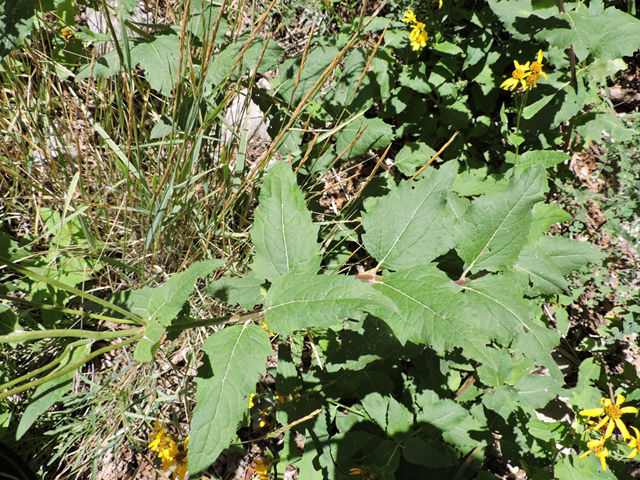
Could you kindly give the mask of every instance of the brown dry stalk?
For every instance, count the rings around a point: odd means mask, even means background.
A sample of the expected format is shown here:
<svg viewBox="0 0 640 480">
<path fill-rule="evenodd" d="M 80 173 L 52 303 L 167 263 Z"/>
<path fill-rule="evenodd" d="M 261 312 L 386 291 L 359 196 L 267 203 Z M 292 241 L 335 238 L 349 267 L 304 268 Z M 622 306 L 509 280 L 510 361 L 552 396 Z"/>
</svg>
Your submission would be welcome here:
<svg viewBox="0 0 640 480">
<path fill-rule="evenodd" d="M 411 180 L 415 179 L 418 175 L 422 173 L 431 163 L 441 155 L 444 151 L 453 141 L 456 137 L 460 131 L 456 131 L 443 147 L 424 165 L 419 169 L 417 173 L 413 175 L 410 179 Z"/>
</svg>

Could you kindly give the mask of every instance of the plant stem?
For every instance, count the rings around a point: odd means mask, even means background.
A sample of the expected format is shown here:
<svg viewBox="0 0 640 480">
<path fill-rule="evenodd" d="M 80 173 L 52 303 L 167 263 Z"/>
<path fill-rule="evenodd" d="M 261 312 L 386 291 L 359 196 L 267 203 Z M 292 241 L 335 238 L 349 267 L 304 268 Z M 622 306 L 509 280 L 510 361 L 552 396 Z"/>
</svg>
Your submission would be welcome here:
<svg viewBox="0 0 640 480">
<path fill-rule="evenodd" d="M 520 103 L 518 110 L 517 120 L 516 127 L 516 134 L 519 141 L 520 135 L 521 137 L 520 122 L 521 118 L 524 107 L 526 104 L 529 91 L 530 90 L 526 90 Z M 519 164 L 518 163 L 519 153 L 519 147 L 520 143 L 516 143 L 515 148 L 515 165 Z M 518 97 L 516 95 L 516 100 Z M 517 99 L 516 102 L 517 104 Z"/>
<path fill-rule="evenodd" d="M 264 315 L 264 310 L 243 315 L 236 315 L 238 316 L 230 315 L 221 317 L 202 319 L 194 319 L 187 317 L 181 317 L 188 319 L 184 321 L 174 322 L 166 328 L 166 332 L 175 331 L 182 331 L 191 328 L 205 327 L 249 320 Z"/>
<path fill-rule="evenodd" d="M 100 332 L 77 329 L 47 330 L 43 330 L 13 333 L 0 336 L 0 343 L 20 342 L 37 340 L 47 338 L 70 337 L 82 338 L 98 340 L 104 340 L 114 338 L 131 336 L 143 333 L 144 328 L 136 328 L 134 329 L 129 329 L 116 331 Z"/>
</svg>

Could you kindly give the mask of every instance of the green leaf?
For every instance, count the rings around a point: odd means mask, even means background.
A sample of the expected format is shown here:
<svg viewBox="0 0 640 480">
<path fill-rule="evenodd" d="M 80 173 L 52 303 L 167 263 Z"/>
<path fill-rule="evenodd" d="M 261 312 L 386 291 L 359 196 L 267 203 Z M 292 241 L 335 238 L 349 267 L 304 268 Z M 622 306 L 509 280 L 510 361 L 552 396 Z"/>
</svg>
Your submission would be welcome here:
<svg viewBox="0 0 640 480">
<path fill-rule="evenodd" d="M 539 150 L 541 151 L 531 150 L 533 151 L 528 151 L 521 155 L 518 161 L 517 168 L 523 170 L 535 165 L 542 165 L 546 168 L 549 168 L 572 158 L 564 152 L 551 151 L 547 150 Z"/>
<path fill-rule="evenodd" d="M 631 55 L 640 48 L 640 21 L 617 8 L 611 7 L 599 12 L 594 12 L 584 4 L 580 4 L 576 10 L 558 16 L 559 20 L 567 17 L 566 28 L 555 28 L 541 31 L 535 37 L 563 50 L 573 45 L 577 61 L 581 62 L 590 55 L 601 60 L 612 60 Z"/>
<path fill-rule="evenodd" d="M 597 382 L 603 371 L 603 367 L 593 356 L 584 360 L 579 366 L 578 379 L 576 386 L 571 389 L 569 398 L 572 404 L 579 410 L 597 408 L 600 403 L 600 400 L 603 396 L 601 391 L 591 384 Z"/>
<path fill-rule="evenodd" d="M 144 74 L 151 87 L 166 97 L 171 97 L 174 86 L 178 78 L 179 68 L 180 36 L 175 32 L 158 35 L 150 42 L 140 43 L 131 49 L 131 57 L 132 65 L 140 65 L 144 70 Z"/>
<path fill-rule="evenodd" d="M 362 398 L 362 404 L 369 417 L 380 426 L 380 427 L 388 436 L 401 440 L 407 437 L 410 433 L 411 427 L 414 422 L 414 415 L 407 407 L 397 401 L 393 397 L 381 395 L 379 392 L 373 392 Z"/>
<path fill-rule="evenodd" d="M 199 40 L 201 46 L 204 42 L 208 42 L 211 40 L 206 37 L 211 35 L 221 9 L 210 4 L 204 4 L 204 9 L 201 3 L 195 2 L 190 4 L 190 16 L 188 28 L 189 32 Z M 222 44 L 225 40 L 228 29 L 227 19 L 223 16 L 220 21 L 214 42 L 217 45 Z"/>
<path fill-rule="evenodd" d="M 211 282 L 205 290 L 213 296 L 225 302 L 230 305 L 234 305 L 238 304 L 249 311 L 258 304 L 263 302 L 264 298 L 261 292 L 262 287 L 266 289 L 267 284 L 263 279 L 249 278 L 234 278 L 224 277 L 216 281 Z"/>
<path fill-rule="evenodd" d="M 507 422 L 511 414 L 518 408 L 517 393 L 512 386 L 502 385 L 492 391 L 485 393 L 482 398 L 482 404 L 487 408 L 495 412 Z"/>
<path fill-rule="evenodd" d="M 453 191 L 462 196 L 476 196 L 491 193 L 495 193 L 505 189 L 509 183 L 505 180 L 499 180 L 493 175 L 488 175 L 488 168 L 486 165 L 479 168 L 465 170 L 459 173 L 456 178 L 453 185 Z"/>
<path fill-rule="evenodd" d="M 417 421 L 426 423 L 436 428 L 442 432 L 446 432 L 455 428 L 468 416 L 468 412 L 460 405 L 454 401 L 449 399 L 441 399 L 436 392 L 429 390 L 425 390 L 415 396 L 415 403 L 421 410 L 416 416 Z"/>
<path fill-rule="evenodd" d="M 144 336 L 139 341 L 134 352 L 134 360 L 138 362 L 147 362 L 153 360 L 158 349 L 162 338 L 167 330 L 159 323 L 157 319 L 151 319 L 145 329 Z"/>
<path fill-rule="evenodd" d="M 368 317 L 363 323 L 364 332 L 360 333 L 350 330 L 344 330 L 340 336 L 340 345 L 337 350 L 329 353 L 325 367 L 328 372 L 334 372 L 341 369 L 359 371 L 365 369 L 367 364 L 380 359 L 391 357 L 399 358 L 406 352 L 388 324 L 374 317 Z"/>
<path fill-rule="evenodd" d="M 371 64 L 375 77 L 380 89 L 380 95 L 384 103 L 391 100 L 393 86 L 397 77 L 393 68 L 396 64 L 396 59 L 386 47 L 381 47 L 378 50 Z"/>
<path fill-rule="evenodd" d="M 563 238 L 542 236 L 535 245 L 527 245 L 520 254 L 514 268 L 514 273 L 524 277 L 531 286 L 531 291 L 534 295 L 560 293 L 566 292 L 568 288 L 568 283 L 563 276 L 583 267 L 588 263 L 598 263 L 605 255 L 599 249 L 586 242 L 580 242 Z"/>
<path fill-rule="evenodd" d="M 18 327 L 18 317 L 14 311 L 9 307 L 4 305 L 0 305 L 0 335 L 7 335 L 15 331 Z"/>
<path fill-rule="evenodd" d="M 187 271 L 176 274 L 170 277 L 168 281 L 160 287 L 156 288 L 150 298 L 147 310 L 147 318 L 152 319 L 156 319 L 161 326 L 167 327 L 180 311 L 194 289 L 195 283 L 197 279 L 208 275 L 214 270 L 225 264 L 224 260 L 215 259 L 202 261 L 194 264 Z"/>
<path fill-rule="evenodd" d="M 142 319 L 146 319 L 150 300 L 156 290 L 149 287 L 145 287 L 137 290 L 120 291 L 115 294 L 108 296 L 106 300 L 113 304 L 125 309 Z M 96 311 L 101 311 L 106 310 L 103 306 L 90 302 L 85 302 L 86 307 Z M 108 309 L 109 315 L 113 315 L 117 318 L 122 318 L 123 314 Z"/>
<path fill-rule="evenodd" d="M 463 287 L 467 300 L 478 316 L 484 320 L 486 328 L 492 331 L 503 340 L 503 346 L 508 344 L 507 337 L 513 338 L 512 348 L 519 353 L 524 353 L 526 357 L 549 369 L 551 376 L 557 380 L 562 380 L 562 374 L 550 353 L 560 341 L 558 333 L 537 324 L 531 316 L 520 291 L 517 286 L 504 277 L 497 275 L 489 275 L 473 281 Z"/>
<path fill-rule="evenodd" d="M 334 86 L 325 96 L 325 109 L 331 114 L 338 117 L 343 109 L 346 109 L 350 114 L 355 115 L 366 110 L 371 107 L 379 94 L 372 84 L 371 78 L 372 74 L 370 73 L 363 74 L 368 66 L 368 57 L 362 49 L 353 49 L 345 61 L 343 70 Z"/>
<path fill-rule="evenodd" d="M 480 365 L 477 369 L 478 375 L 483 384 L 488 385 L 486 386 L 497 388 L 510 379 L 513 374 L 514 370 L 513 360 L 510 354 L 504 349 L 497 350 L 492 348 L 493 349 L 489 349 L 493 357 L 493 361 L 490 365 L 486 364 Z"/>
<path fill-rule="evenodd" d="M 233 73 L 232 78 L 236 78 L 245 72 L 252 72 L 256 71 L 262 73 L 277 68 L 280 60 L 284 51 L 274 40 L 270 40 L 261 60 L 260 59 L 266 41 L 259 35 L 255 35 L 249 46 L 243 54 L 242 61 L 237 64 L 243 68 L 238 69 Z M 214 59 L 207 74 L 207 81 L 217 85 L 229 74 L 249 38 L 250 34 L 246 33 L 238 38 L 235 42 L 222 49 Z"/>
<path fill-rule="evenodd" d="M 427 263 L 451 249 L 453 241 L 447 228 L 452 222 L 446 207 L 447 192 L 451 187 L 457 173 L 458 166 L 456 161 L 446 162 L 439 170 L 428 168 L 418 182 L 408 181 L 402 182 L 397 190 L 381 198 L 375 198 L 365 201 L 366 212 L 362 216 L 362 224 L 366 232 L 362 237 L 368 252 L 382 264 L 390 269 L 409 268 L 416 265 Z"/>
<path fill-rule="evenodd" d="M 454 237 L 457 243 L 456 248 L 458 254 L 467 264 L 466 272 L 475 272 L 482 270 L 496 271 L 513 264 L 526 241 L 532 220 L 531 210 L 534 204 L 544 199 L 547 183 L 546 170 L 541 166 L 534 166 L 524 171 L 517 171 L 505 190 L 498 193 L 485 195 L 475 200 L 455 226 Z"/>
<path fill-rule="evenodd" d="M 345 125 L 336 135 L 336 150 L 341 153 L 350 145 L 361 131 L 363 132 L 344 155 L 346 159 L 365 153 L 370 149 L 375 150 L 388 146 L 394 138 L 393 130 L 392 126 L 377 118 L 368 119 L 361 117 L 356 118 Z"/>
<path fill-rule="evenodd" d="M 248 397 L 253 393 L 260 374 L 264 374 L 267 357 L 273 353 L 267 333 L 257 326 L 246 323 L 241 326 L 231 326 L 215 333 L 208 338 L 202 348 L 211 366 L 213 376 L 197 378 L 196 404 L 190 426 L 189 467 L 192 476 L 208 468 L 228 445 L 236 433 L 237 426 L 248 408 Z"/>
<path fill-rule="evenodd" d="M 424 143 L 420 142 L 407 142 L 399 152 L 398 152 L 394 161 L 394 166 L 407 177 L 413 176 L 417 172 L 419 168 L 426 164 L 436 152 L 430 147 Z"/>
<path fill-rule="evenodd" d="M 374 313 L 384 319 L 402 343 L 409 341 L 420 344 L 427 344 L 440 353 L 452 350 L 454 346 L 464 346 L 466 355 L 475 358 L 483 358 L 485 346 L 489 339 L 475 330 L 474 317 L 467 317 L 468 306 L 463 296 L 459 294 L 460 288 L 432 263 L 422 266 L 385 275 L 382 281 L 373 286 L 396 304 L 396 312 L 386 309 Z"/>
<path fill-rule="evenodd" d="M 342 328 L 344 318 L 354 318 L 360 313 L 382 307 L 393 310 L 394 305 L 370 285 L 348 276 L 307 276 L 287 274 L 275 279 L 267 295 L 265 314 L 265 320 L 270 329 L 288 336 L 295 331 L 309 327 L 317 327 Z"/>
<path fill-rule="evenodd" d="M 285 273 L 316 274 L 320 267 L 321 260 L 318 240 L 318 227 L 312 223 L 311 215 L 307 209 L 303 195 L 297 184 L 295 175 L 285 161 L 280 161 L 270 168 L 259 197 L 259 207 L 255 214 L 255 220 L 251 235 L 256 253 L 251 268 L 256 276 L 272 280 Z"/>
<path fill-rule="evenodd" d="M 585 142 L 593 140 L 598 141 L 604 137 L 610 137 L 612 141 L 619 142 L 630 141 L 633 137 L 633 131 L 623 120 L 608 112 L 604 112 L 600 111 L 596 112 L 592 111 L 578 119 L 576 123 L 576 128 L 579 134 L 583 137 Z"/>
<path fill-rule="evenodd" d="M 31 32 L 33 26 L 33 22 L 36 10 L 40 11 L 43 3 L 38 0 L 8 0 L 0 4 L 0 32 L 3 32 L 0 36 L 0 60 L 13 50 L 23 45 L 25 40 Z M 43 13 L 53 8 L 53 4 L 50 9 L 44 8 Z"/>
<path fill-rule="evenodd" d="M 548 231 L 553 224 L 560 223 L 569 222 L 573 220 L 573 216 L 555 204 L 550 204 L 538 203 L 533 207 L 532 214 L 533 215 L 529 238 L 529 243 L 534 243 L 540 238 L 540 234 Z"/>
<path fill-rule="evenodd" d="M 603 83 L 607 81 L 608 77 L 615 78 L 616 74 L 619 72 L 627 69 L 627 63 L 621 59 L 607 60 L 603 60 L 598 58 L 587 67 L 588 74 L 594 82 L 598 82 Z"/>
<path fill-rule="evenodd" d="M 302 58 L 300 56 L 293 58 L 287 58 L 279 68 L 281 83 L 278 89 L 278 93 L 289 103 L 295 108 L 302 99 L 314 85 L 331 62 L 337 57 L 341 49 L 334 46 L 317 46 L 312 48 L 306 59 L 305 63 L 296 86 Z M 309 98 L 313 99 L 314 95 Z"/>
<path fill-rule="evenodd" d="M 615 480 L 616 476 L 608 470 L 603 471 L 600 459 L 594 455 L 590 455 L 586 458 L 580 459 L 578 455 L 569 455 L 565 456 L 559 457 L 554 469 L 554 480 Z"/>
<path fill-rule="evenodd" d="M 536 296 L 541 294 L 568 293 L 569 284 L 562 274 L 550 258 L 544 256 L 544 248 L 540 252 L 537 245 L 527 245 L 520 254 L 517 262 L 513 268 L 513 273 L 521 277 L 524 285 L 528 285 L 527 294 L 531 296 Z"/>
<path fill-rule="evenodd" d="M 434 444 L 427 442 L 416 437 L 411 437 L 402 443 L 401 447 L 404 458 L 411 463 L 427 467 L 431 469 L 436 468 L 442 468 L 447 467 L 455 463 L 443 449 L 442 445 Z"/>
<path fill-rule="evenodd" d="M 436 51 L 447 54 L 452 55 L 459 55 L 465 53 L 462 49 L 456 45 L 446 41 L 439 43 L 433 45 L 432 48 Z"/>
<path fill-rule="evenodd" d="M 528 375 L 522 377 L 515 383 L 514 388 L 517 392 L 517 397 L 520 404 L 533 409 L 541 408 L 547 405 L 549 401 L 559 395 L 562 389 L 562 384 L 549 376 L 537 375 Z"/>
<path fill-rule="evenodd" d="M 61 399 L 72 388 L 72 381 L 77 369 L 58 377 L 38 386 L 35 390 L 29 404 L 23 414 L 18 425 L 16 433 L 16 440 L 19 440 L 41 414 L 48 410 L 51 406 Z M 59 365 L 52 373 L 58 372 L 78 362 L 90 353 L 93 340 L 82 340 L 71 343 L 67 346 L 61 356 L 61 361 Z"/>
</svg>

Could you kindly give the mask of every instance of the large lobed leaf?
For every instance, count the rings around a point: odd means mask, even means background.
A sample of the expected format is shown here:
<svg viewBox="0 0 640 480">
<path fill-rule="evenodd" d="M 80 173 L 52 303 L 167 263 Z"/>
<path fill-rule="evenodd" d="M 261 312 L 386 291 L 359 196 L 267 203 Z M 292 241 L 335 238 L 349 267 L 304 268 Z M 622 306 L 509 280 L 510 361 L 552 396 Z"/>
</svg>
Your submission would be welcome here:
<svg viewBox="0 0 640 480">
<path fill-rule="evenodd" d="M 145 43 L 140 43 L 131 49 L 131 59 L 132 65 L 140 65 L 144 70 L 144 74 L 150 86 L 164 96 L 171 97 L 173 89 L 178 79 L 180 68 L 179 61 L 180 43 L 181 45 L 180 36 L 174 32 L 167 34 L 157 35 L 151 42 Z"/>
<path fill-rule="evenodd" d="M 272 280 L 288 272 L 302 274 L 316 274 L 321 266 L 320 247 L 317 241 L 319 228 L 313 224 L 302 193 L 297 184 L 295 175 L 285 161 L 281 161 L 275 164 L 269 171 L 259 197 L 259 208 L 255 214 L 255 221 L 251 233 L 256 253 L 251 267 L 256 276 Z"/>
<path fill-rule="evenodd" d="M 248 398 L 254 391 L 259 375 L 265 371 L 266 359 L 272 352 L 268 334 L 256 325 L 245 324 L 226 328 L 210 336 L 202 347 L 212 367 L 213 376 L 207 378 L 197 377 L 196 404 L 190 426 L 189 461 L 189 469 L 192 476 L 209 467 L 229 444 L 236 432 L 238 424 L 248 407 Z"/>
<path fill-rule="evenodd" d="M 603 10 L 597 8 L 588 8 L 585 4 L 581 4 L 578 8 L 564 15 L 559 15 L 559 19 L 566 19 L 566 28 L 556 28 L 542 31 L 536 36 L 553 46 L 565 49 L 572 45 L 579 63 L 590 55 L 598 59 L 605 60 L 612 60 L 633 54 L 640 46 L 640 21 L 628 14 L 614 7 L 610 7 Z"/>
<path fill-rule="evenodd" d="M 267 287 L 267 283 L 264 279 L 248 278 L 236 278 L 224 277 L 216 281 L 211 282 L 205 290 L 212 295 L 219 299 L 224 301 L 230 305 L 234 305 L 238 304 L 249 311 L 258 304 L 263 302 L 264 298 L 262 294 L 262 289 Z"/>
<path fill-rule="evenodd" d="M 355 318 L 362 312 L 377 309 L 395 309 L 393 304 L 370 285 L 348 276 L 307 276 L 287 274 L 275 279 L 268 292 L 266 301 L 265 320 L 270 329 L 288 336 L 295 331 L 309 327 L 319 327 L 342 328 L 344 318 Z"/>
<path fill-rule="evenodd" d="M 463 287 L 465 296 L 476 313 L 482 320 L 487 332 L 493 331 L 492 337 L 496 337 L 503 331 L 508 337 L 502 336 L 501 343 L 506 346 L 510 344 L 516 352 L 524 355 L 538 364 L 547 368 L 554 379 L 561 380 L 563 375 L 550 353 L 559 343 L 560 337 L 557 333 L 542 326 L 534 321 L 521 292 L 514 283 L 499 275 L 490 275 L 474 281 Z"/>
<path fill-rule="evenodd" d="M 400 341 L 404 343 L 410 341 L 419 344 L 427 344 L 441 355 L 457 346 L 463 348 L 465 356 L 476 359 L 484 363 L 490 359 L 486 355 L 486 345 L 492 340 L 465 298 L 460 292 L 461 289 L 433 264 L 422 266 L 385 275 L 383 281 L 375 284 L 374 287 L 396 304 L 396 309 L 378 309 L 374 313 L 385 320 L 389 324 Z"/>
<path fill-rule="evenodd" d="M 595 263 L 600 261 L 604 256 L 597 247 L 593 247 L 589 244 L 563 238 L 558 238 L 545 236 L 540 238 L 534 245 L 528 245 L 522 250 L 514 267 L 514 273 L 522 278 L 529 287 L 528 294 L 534 296 L 542 294 L 552 294 L 567 293 L 568 285 L 565 275 L 584 266 L 590 262 Z"/>
<path fill-rule="evenodd" d="M 458 168 L 457 162 L 452 161 L 443 165 L 439 170 L 429 169 L 425 172 L 425 176 L 416 182 L 402 182 L 398 188 L 383 198 L 370 200 L 365 202 L 366 213 L 362 216 L 362 224 L 366 232 L 362 237 L 368 252 L 382 265 L 393 270 L 411 267 L 429 262 L 438 256 L 448 251 L 453 245 L 453 241 L 446 227 L 452 222 L 446 203 L 448 191 L 451 187 L 456 176 Z"/>
<path fill-rule="evenodd" d="M 544 194 L 547 188 L 547 180 L 545 168 L 539 165 L 523 171 L 516 171 L 506 190 L 497 193 L 484 195 L 472 203 L 454 228 L 457 254 L 467 263 L 467 271 L 475 272 L 482 270 L 496 271 L 512 265 L 517 259 L 519 252 L 525 245 L 532 220 L 531 210 L 534 204 L 544 199 Z"/>
</svg>

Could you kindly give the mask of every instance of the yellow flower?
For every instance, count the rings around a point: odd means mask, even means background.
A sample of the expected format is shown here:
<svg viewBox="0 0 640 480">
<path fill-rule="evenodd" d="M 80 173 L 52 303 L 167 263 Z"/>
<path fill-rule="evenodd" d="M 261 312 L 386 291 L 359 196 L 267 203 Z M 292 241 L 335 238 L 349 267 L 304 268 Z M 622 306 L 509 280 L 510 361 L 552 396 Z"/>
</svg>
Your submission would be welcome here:
<svg viewBox="0 0 640 480">
<path fill-rule="evenodd" d="M 268 332 L 271 337 L 275 336 L 275 335 L 267 326 L 265 319 L 262 320 L 262 325 L 261 325 L 264 330 Z"/>
<path fill-rule="evenodd" d="M 350 475 L 359 475 L 361 474 L 363 479 L 368 480 L 374 479 L 374 475 L 372 475 L 369 469 L 363 466 L 360 468 L 351 468 L 350 471 Z"/>
<path fill-rule="evenodd" d="M 521 82 L 523 90 L 526 90 L 528 87 L 526 82 L 526 78 L 531 74 L 528 61 L 525 65 L 520 65 L 518 61 L 513 61 L 516 68 L 512 73 L 512 77 L 504 81 L 500 86 L 500 88 L 512 90 L 513 91 Z"/>
<path fill-rule="evenodd" d="M 632 426 L 631 428 L 635 431 L 636 435 L 635 437 L 631 436 L 630 441 L 628 446 L 633 449 L 630 455 L 627 456 L 627 458 L 634 458 L 638 453 L 640 449 L 640 431 L 636 428 Z"/>
<path fill-rule="evenodd" d="M 606 463 L 605 458 L 610 455 L 608 449 L 604 446 L 605 438 L 601 438 L 600 440 L 592 440 L 587 443 L 589 450 L 581 455 L 580 454 L 580 458 L 583 458 L 589 455 L 593 452 L 599 457 L 603 468 L 606 472 Z"/>
<path fill-rule="evenodd" d="M 174 480 L 176 479 L 183 480 L 188 470 L 188 453 L 187 449 L 189 441 L 189 437 L 187 437 L 183 447 L 184 451 L 180 451 L 176 446 L 175 452 L 170 460 L 163 464 L 162 468 L 166 471 L 171 467 L 175 466 L 172 476 Z"/>
<path fill-rule="evenodd" d="M 416 22 L 417 20 L 414 12 L 410 9 L 404 13 L 404 17 L 400 20 L 406 23 Z"/>
<path fill-rule="evenodd" d="M 411 41 L 411 45 L 414 51 L 415 51 L 425 46 L 429 38 L 427 34 L 424 30 L 425 24 L 418 22 L 413 28 L 412 32 L 410 33 L 409 38 Z"/>
<path fill-rule="evenodd" d="M 65 41 L 75 38 L 75 33 L 69 28 L 66 27 L 61 30 L 61 33 Z"/>
<path fill-rule="evenodd" d="M 156 420 L 154 429 L 155 433 L 149 436 L 152 440 L 148 447 L 150 450 L 158 452 L 159 455 L 163 462 L 169 461 L 176 450 L 175 442 L 164 434 L 164 423 L 160 423 L 160 421 Z"/>
<path fill-rule="evenodd" d="M 539 79 L 540 79 L 541 75 L 537 75 L 532 73 L 526 79 L 527 88 L 530 89 L 536 86 Z"/>
<path fill-rule="evenodd" d="M 443 5 L 443 0 L 439 0 L 439 9 L 441 9 Z M 432 3 L 435 3 L 436 0 L 432 0 Z"/>
<path fill-rule="evenodd" d="M 538 79 L 541 74 L 545 79 L 549 79 L 543 70 L 542 71 L 543 66 L 542 62 L 543 58 L 543 54 L 542 50 L 539 50 L 537 58 L 537 61 L 535 61 L 531 64 L 530 69 L 532 75 L 538 75 Z"/>
<path fill-rule="evenodd" d="M 260 476 L 260 480 L 268 480 L 269 462 L 269 458 L 265 459 L 259 458 L 254 461 L 254 472 Z"/>
<path fill-rule="evenodd" d="M 250 396 L 249 404 L 248 408 L 251 409 L 254 407 L 254 403 L 253 399 L 257 396 L 257 393 L 252 393 Z"/>
<path fill-rule="evenodd" d="M 631 437 L 625 425 L 620 418 L 624 413 L 637 413 L 638 409 L 634 407 L 620 407 L 625 400 L 625 398 L 622 394 L 618 394 L 615 404 L 609 398 L 601 398 L 601 408 L 589 409 L 579 412 L 581 416 L 592 417 L 599 417 L 604 415 L 604 418 L 592 429 L 597 430 L 607 423 L 607 428 L 604 437 L 605 439 L 611 437 L 613 430 L 617 425 L 625 440 Z"/>
</svg>

